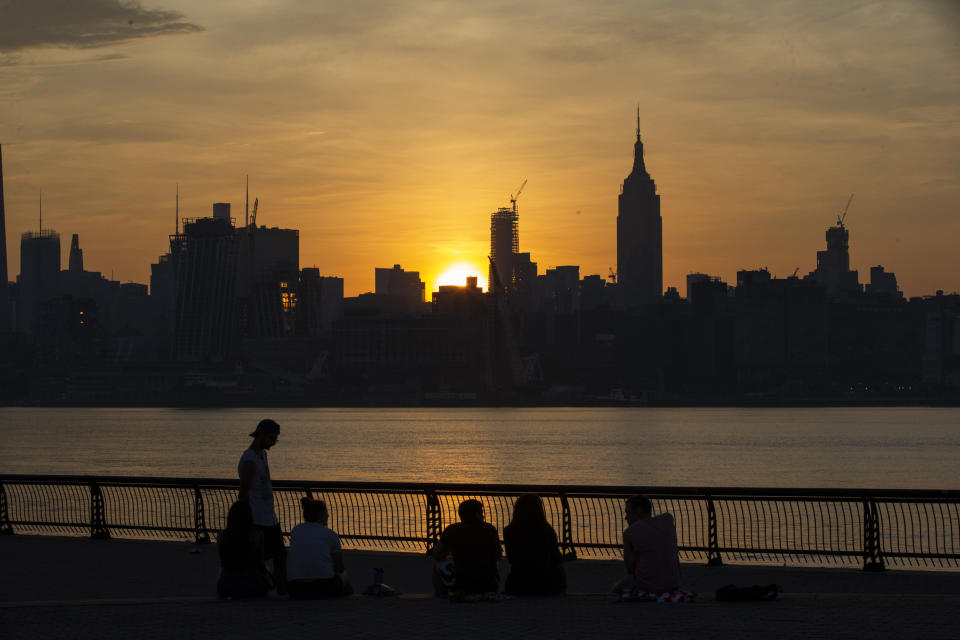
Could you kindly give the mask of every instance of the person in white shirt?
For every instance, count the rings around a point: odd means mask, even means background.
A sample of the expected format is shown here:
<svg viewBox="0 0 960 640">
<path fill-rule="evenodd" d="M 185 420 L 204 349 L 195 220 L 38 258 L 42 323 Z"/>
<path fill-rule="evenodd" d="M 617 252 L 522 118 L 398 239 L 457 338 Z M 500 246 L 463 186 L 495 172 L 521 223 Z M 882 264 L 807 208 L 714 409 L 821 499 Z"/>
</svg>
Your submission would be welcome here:
<svg viewBox="0 0 960 640">
<path fill-rule="evenodd" d="M 294 527 L 291 532 L 287 571 L 289 593 L 292 598 L 318 598 L 344 596 L 352 594 L 352 589 L 344 567 L 342 548 L 338 535 L 327 527 L 329 514 L 324 501 L 304 498 L 301 501 L 304 522 Z"/>
<path fill-rule="evenodd" d="M 244 451 L 237 466 L 240 480 L 239 501 L 248 502 L 253 514 L 253 523 L 263 534 L 264 560 L 272 560 L 278 595 L 286 594 L 286 551 L 284 547 L 281 527 L 275 514 L 272 485 L 266 451 L 277 443 L 279 432 L 279 425 L 271 419 L 260 420 L 255 431 L 249 435 L 254 438 L 249 448 Z"/>
</svg>

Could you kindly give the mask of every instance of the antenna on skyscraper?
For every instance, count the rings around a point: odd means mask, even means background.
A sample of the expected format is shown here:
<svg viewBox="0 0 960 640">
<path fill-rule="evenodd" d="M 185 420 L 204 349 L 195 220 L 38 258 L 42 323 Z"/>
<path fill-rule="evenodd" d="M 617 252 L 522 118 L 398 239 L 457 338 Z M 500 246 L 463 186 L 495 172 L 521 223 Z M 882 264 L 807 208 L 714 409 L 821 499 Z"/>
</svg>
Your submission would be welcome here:
<svg viewBox="0 0 960 640">
<path fill-rule="evenodd" d="M 39 191 L 39 227 L 40 235 L 42 235 L 42 187 Z"/>
<path fill-rule="evenodd" d="M 247 173 L 246 178 L 246 187 L 245 210 L 245 227 L 249 227 L 249 176 Z"/>
<path fill-rule="evenodd" d="M 637 109 L 637 124 L 636 133 L 638 140 L 640 137 L 640 106 L 638 102 Z"/>
<path fill-rule="evenodd" d="M 176 187 L 175 214 L 175 235 L 179 235 L 179 185 L 177 182 Z"/>
</svg>

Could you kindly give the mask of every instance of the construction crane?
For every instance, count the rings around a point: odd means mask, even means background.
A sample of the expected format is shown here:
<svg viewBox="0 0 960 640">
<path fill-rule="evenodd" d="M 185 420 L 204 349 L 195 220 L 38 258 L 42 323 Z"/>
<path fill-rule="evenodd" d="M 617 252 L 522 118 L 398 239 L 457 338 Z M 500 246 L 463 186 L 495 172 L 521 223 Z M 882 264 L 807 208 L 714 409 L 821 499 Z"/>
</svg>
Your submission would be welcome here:
<svg viewBox="0 0 960 640">
<path fill-rule="evenodd" d="M 797 277 L 797 274 L 799 270 L 799 267 L 797 267 L 793 273 L 791 277 L 793 278 Z"/>
<path fill-rule="evenodd" d="M 510 200 L 514 214 L 517 209 L 516 204 L 518 199 L 523 189 L 527 183 L 527 179 L 524 179 L 520 186 L 517 190 L 515 195 L 511 194 Z"/>
<path fill-rule="evenodd" d="M 838 216 L 837 221 L 839 227 L 843 228 L 845 218 L 848 212 L 849 207 L 854 197 L 852 192 L 841 215 Z"/>
<path fill-rule="evenodd" d="M 607 277 L 611 282 L 612 284 L 616 284 L 617 279 L 617 275 L 616 274 L 613 270 L 611 266 L 609 269 L 609 274 Z"/>
<path fill-rule="evenodd" d="M 254 204 L 252 212 L 250 219 L 250 223 L 251 227 L 256 228 L 256 219 L 258 208 L 259 199 L 255 198 Z"/>
</svg>

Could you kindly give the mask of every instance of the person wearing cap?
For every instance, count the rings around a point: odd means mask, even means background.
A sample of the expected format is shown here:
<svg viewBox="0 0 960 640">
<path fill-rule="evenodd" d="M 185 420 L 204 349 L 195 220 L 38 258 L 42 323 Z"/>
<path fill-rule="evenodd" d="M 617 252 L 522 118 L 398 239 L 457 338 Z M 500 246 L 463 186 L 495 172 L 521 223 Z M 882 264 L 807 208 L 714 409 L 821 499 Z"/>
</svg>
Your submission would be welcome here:
<svg viewBox="0 0 960 640">
<path fill-rule="evenodd" d="M 238 469 L 240 481 L 239 500 L 249 502 L 253 515 L 253 522 L 263 534 L 264 546 L 264 559 L 273 561 L 274 576 L 279 594 L 287 593 L 286 576 L 286 551 L 284 547 L 281 528 L 274 510 L 273 492 L 266 451 L 277 443 L 279 432 L 279 425 L 271 419 L 264 419 L 259 422 L 255 431 L 249 435 L 254 439 L 249 448 L 245 450 L 240 459 Z"/>
</svg>

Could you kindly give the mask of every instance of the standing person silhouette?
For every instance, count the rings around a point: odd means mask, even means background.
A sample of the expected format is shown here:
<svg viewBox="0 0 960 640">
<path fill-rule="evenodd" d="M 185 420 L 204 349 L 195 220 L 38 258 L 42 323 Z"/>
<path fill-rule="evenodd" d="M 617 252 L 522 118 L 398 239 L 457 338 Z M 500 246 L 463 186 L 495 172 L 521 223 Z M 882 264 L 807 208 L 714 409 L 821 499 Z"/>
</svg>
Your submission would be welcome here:
<svg viewBox="0 0 960 640">
<path fill-rule="evenodd" d="M 277 443 L 279 432 L 279 424 L 270 419 L 264 419 L 259 422 L 255 431 L 249 435 L 254 439 L 249 448 L 243 452 L 238 465 L 238 470 L 240 481 L 239 500 L 249 502 L 253 516 L 253 522 L 263 534 L 264 560 L 272 560 L 278 595 L 287 594 L 286 573 L 286 552 L 283 542 L 281 527 L 275 515 L 272 484 L 267 459 L 267 450 Z"/>
</svg>

